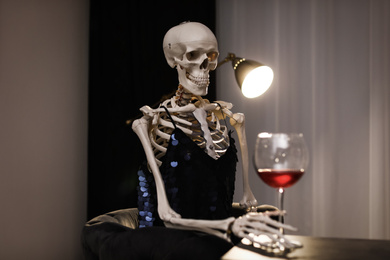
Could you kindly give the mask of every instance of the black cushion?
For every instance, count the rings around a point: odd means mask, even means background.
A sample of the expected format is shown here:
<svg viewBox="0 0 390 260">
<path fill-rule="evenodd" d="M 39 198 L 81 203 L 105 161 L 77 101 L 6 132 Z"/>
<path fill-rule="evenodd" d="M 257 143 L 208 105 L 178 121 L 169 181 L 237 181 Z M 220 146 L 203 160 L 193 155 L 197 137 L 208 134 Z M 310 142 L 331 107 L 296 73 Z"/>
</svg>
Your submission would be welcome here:
<svg viewBox="0 0 390 260">
<path fill-rule="evenodd" d="M 105 214 L 88 221 L 83 230 L 82 235 L 82 242 L 85 259 L 90 260 L 100 259 L 101 260 L 142 259 L 149 260 L 197 259 L 219 259 L 234 245 L 221 238 L 207 234 L 191 231 L 174 229 L 162 227 L 136 228 L 138 222 L 136 209 L 126 209 Z"/>
</svg>

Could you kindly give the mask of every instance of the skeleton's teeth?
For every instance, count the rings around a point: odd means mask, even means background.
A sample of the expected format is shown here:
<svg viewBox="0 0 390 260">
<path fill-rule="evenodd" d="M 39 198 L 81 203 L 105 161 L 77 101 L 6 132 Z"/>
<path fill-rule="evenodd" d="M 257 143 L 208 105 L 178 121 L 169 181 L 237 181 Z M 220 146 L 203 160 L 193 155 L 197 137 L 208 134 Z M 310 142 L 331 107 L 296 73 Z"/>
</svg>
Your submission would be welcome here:
<svg viewBox="0 0 390 260">
<path fill-rule="evenodd" d="M 208 77 L 196 77 L 188 73 L 186 75 L 189 80 L 195 84 L 201 86 L 208 86 L 209 84 L 209 75 L 206 76 Z"/>
</svg>

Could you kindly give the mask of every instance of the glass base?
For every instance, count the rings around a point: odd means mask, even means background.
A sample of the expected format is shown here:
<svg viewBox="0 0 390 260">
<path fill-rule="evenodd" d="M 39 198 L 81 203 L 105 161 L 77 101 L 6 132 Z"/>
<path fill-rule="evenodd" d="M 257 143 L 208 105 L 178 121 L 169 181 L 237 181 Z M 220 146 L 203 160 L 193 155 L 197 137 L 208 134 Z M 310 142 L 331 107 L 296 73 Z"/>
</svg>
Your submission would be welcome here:
<svg viewBox="0 0 390 260">
<path fill-rule="evenodd" d="M 248 234 L 253 238 L 254 242 L 246 238 L 241 239 L 241 243 L 248 246 L 252 245 L 253 247 L 261 250 L 260 253 L 265 255 L 274 256 L 279 256 L 286 255 L 296 249 L 304 247 L 301 242 L 292 240 L 287 240 L 287 238 L 281 238 L 276 237 L 276 235 L 272 238 L 267 235 L 262 235 L 256 236 L 253 234 Z"/>
</svg>

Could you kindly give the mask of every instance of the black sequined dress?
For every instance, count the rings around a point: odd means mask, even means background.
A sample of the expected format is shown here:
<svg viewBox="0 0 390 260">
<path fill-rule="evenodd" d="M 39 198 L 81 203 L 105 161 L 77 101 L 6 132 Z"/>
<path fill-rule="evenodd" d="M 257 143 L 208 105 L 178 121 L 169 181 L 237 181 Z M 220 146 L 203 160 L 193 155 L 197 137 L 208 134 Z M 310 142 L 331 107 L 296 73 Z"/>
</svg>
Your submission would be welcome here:
<svg viewBox="0 0 390 260">
<path fill-rule="evenodd" d="M 226 152 L 221 157 L 216 160 L 212 158 L 179 128 L 175 128 L 171 135 L 169 144 L 165 156 L 161 159 L 162 163 L 160 170 L 165 186 L 168 199 L 172 208 L 184 218 L 216 220 L 230 217 L 232 206 L 234 190 L 235 175 L 237 160 L 237 152 L 234 142 L 229 133 L 230 145 Z M 140 227 L 159 226 L 164 226 L 158 215 L 157 208 L 157 200 L 156 189 L 153 176 L 151 172 L 149 172 L 145 162 L 138 172 L 139 183 L 138 192 L 138 202 Z"/>
</svg>

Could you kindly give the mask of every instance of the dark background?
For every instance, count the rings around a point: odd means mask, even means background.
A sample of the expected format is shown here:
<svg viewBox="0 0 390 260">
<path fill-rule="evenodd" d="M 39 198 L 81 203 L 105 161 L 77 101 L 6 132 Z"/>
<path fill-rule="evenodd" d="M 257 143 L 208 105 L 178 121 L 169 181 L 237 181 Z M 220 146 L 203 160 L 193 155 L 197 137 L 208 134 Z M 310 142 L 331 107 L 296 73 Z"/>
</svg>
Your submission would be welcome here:
<svg viewBox="0 0 390 260">
<path fill-rule="evenodd" d="M 176 90 L 178 85 L 177 72 L 166 63 L 162 48 L 163 37 L 170 28 L 184 21 L 194 21 L 203 23 L 215 32 L 215 1 L 204 0 L 184 1 L 147 1 L 143 0 L 130 1 L 124 0 L 104 1 L 90 1 L 90 54 L 89 89 L 88 188 L 88 219 L 113 210 L 132 207 L 137 207 L 137 170 L 144 157 L 143 149 L 138 138 L 126 121 L 140 116 L 139 108 L 145 105 L 153 106 Z M 208 99 L 215 100 L 215 74 L 211 73 Z"/>
</svg>

